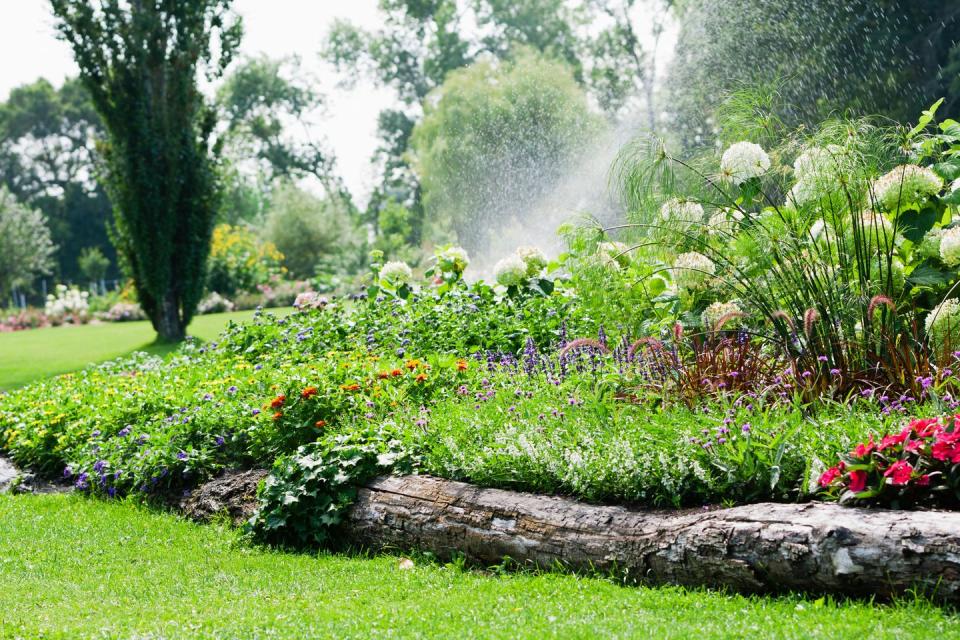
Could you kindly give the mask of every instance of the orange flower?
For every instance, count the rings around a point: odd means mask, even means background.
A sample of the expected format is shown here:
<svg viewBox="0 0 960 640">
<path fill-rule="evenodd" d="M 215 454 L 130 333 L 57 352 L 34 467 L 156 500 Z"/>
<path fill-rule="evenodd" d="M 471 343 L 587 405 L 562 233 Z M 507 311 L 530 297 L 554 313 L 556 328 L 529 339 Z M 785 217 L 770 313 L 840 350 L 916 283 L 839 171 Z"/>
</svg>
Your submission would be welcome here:
<svg viewBox="0 0 960 640">
<path fill-rule="evenodd" d="M 286 399 L 285 395 L 279 395 L 273 399 L 270 405 L 273 408 L 278 408 L 282 406 Z"/>
<path fill-rule="evenodd" d="M 301 398 L 307 399 L 318 394 L 318 389 L 312 386 L 304 389 L 301 394 Z"/>
<path fill-rule="evenodd" d="M 419 383 L 425 382 L 427 379 L 427 375 L 424 373 L 420 373 L 422 374 L 418 374 L 415 378 L 415 381 Z"/>
<path fill-rule="evenodd" d="M 465 371 L 468 369 L 468 365 L 467 361 L 463 359 L 459 359 L 456 363 L 456 367 L 458 371 Z"/>
<path fill-rule="evenodd" d="M 382 371 L 377 373 L 377 378 L 383 380 L 381 379 L 386 379 L 390 377 L 391 373 L 391 372 Z"/>
<path fill-rule="evenodd" d="M 273 420 L 278 420 L 283 417 L 283 413 L 278 411 L 273 414 Z"/>
<path fill-rule="evenodd" d="M 326 426 L 326 421 L 321 419 L 315 422 L 315 427 L 318 428 L 322 428 Z"/>
<path fill-rule="evenodd" d="M 404 366 L 411 371 L 415 369 L 420 365 L 420 361 L 416 359 L 412 359 L 407 361 Z"/>
<path fill-rule="evenodd" d="M 360 390 L 360 385 L 355 383 L 350 384 L 345 384 L 340 386 L 341 389 L 351 392 L 355 392 Z"/>
<path fill-rule="evenodd" d="M 399 369 L 393 369 L 390 373 L 390 375 L 394 377 L 398 377 L 402 375 L 402 370 L 398 368 Z"/>
</svg>

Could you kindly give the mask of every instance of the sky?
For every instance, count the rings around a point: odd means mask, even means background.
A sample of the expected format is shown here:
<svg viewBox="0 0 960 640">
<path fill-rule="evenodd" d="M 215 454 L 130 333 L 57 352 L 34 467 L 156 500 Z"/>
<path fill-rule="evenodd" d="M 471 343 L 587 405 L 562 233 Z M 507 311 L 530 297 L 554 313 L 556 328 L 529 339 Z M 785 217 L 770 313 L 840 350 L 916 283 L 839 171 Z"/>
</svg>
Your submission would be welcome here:
<svg viewBox="0 0 960 640">
<path fill-rule="evenodd" d="M 376 144 L 376 117 L 380 110 L 393 102 L 391 92 L 361 81 L 350 91 L 336 87 L 337 75 L 317 57 L 324 36 L 334 19 L 341 18 L 370 29 L 378 27 L 377 0 L 235 0 L 234 7 L 244 18 L 245 32 L 240 53 L 251 56 L 265 53 L 271 57 L 300 56 L 302 68 L 320 81 L 320 90 L 328 97 L 323 134 L 337 155 L 339 172 L 359 203 L 365 202 L 374 183 L 374 173 L 369 161 Z M 69 47 L 57 39 L 48 0 L 0 0 L 0 100 L 5 100 L 13 87 L 44 77 L 56 85 L 77 72 Z"/>
</svg>

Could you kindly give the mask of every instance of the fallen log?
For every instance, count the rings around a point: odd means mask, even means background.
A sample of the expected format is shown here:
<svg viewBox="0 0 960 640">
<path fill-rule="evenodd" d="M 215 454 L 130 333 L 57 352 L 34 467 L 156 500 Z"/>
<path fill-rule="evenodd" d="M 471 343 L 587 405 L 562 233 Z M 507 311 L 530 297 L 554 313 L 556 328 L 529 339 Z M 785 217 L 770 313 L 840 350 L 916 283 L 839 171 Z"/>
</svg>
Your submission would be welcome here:
<svg viewBox="0 0 960 640">
<path fill-rule="evenodd" d="M 474 563 L 499 564 L 506 558 L 525 565 L 548 567 L 560 564 L 574 570 L 610 571 L 639 582 L 728 588 L 745 593 L 788 591 L 887 596 L 915 588 L 941 601 L 960 602 L 960 512 L 870 510 L 823 503 L 791 504 L 763 503 L 709 511 L 668 512 L 585 504 L 572 499 L 492 489 L 425 476 L 380 477 L 362 488 L 345 524 L 350 541 L 374 548 L 418 549 L 445 559 L 459 553 Z"/>
</svg>

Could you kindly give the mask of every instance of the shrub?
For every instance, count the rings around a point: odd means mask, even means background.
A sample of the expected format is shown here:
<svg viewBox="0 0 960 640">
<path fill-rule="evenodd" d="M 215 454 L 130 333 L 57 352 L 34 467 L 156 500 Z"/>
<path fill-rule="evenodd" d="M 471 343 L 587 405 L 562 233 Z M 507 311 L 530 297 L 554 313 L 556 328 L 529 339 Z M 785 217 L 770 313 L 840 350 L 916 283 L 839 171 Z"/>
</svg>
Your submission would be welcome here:
<svg viewBox="0 0 960 640">
<path fill-rule="evenodd" d="M 215 291 L 230 296 L 238 292 L 253 292 L 258 285 L 266 284 L 272 278 L 283 274 L 282 262 L 284 258 L 273 243 L 261 240 L 256 233 L 245 227 L 222 224 L 214 228 L 208 267 L 207 287 L 209 292 Z"/>
</svg>

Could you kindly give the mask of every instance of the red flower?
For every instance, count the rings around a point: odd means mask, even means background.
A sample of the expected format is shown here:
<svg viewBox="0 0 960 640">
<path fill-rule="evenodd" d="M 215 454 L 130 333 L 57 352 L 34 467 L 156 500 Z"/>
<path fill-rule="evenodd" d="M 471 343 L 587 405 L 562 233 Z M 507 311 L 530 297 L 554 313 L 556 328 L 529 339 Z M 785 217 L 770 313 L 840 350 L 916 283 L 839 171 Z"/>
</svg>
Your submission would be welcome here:
<svg viewBox="0 0 960 640">
<path fill-rule="evenodd" d="M 355 383 L 350 384 L 345 384 L 340 386 L 340 388 L 346 391 L 351 392 L 355 392 L 360 390 L 360 385 Z"/>
<path fill-rule="evenodd" d="M 315 427 L 318 428 L 322 428 L 326 426 L 326 421 L 321 419 L 315 422 Z"/>
<path fill-rule="evenodd" d="M 938 418 L 929 418 L 927 419 L 915 419 L 911 421 L 909 426 L 919 438 L 926 438 L 934 435 L 941 429 Z"/>
<path fill-rule="evenodd" d="M 933 445 L 931 449 L 931 454 L 934 459 L 942 461 L 949 461 L 955 463 L 960 462 L 960 446 L 957 442 L 945 439 L 938 439 Z"/>
<path fill-rule="evenodd" d="M 304 389 L 301 394 L 301 398 L 308 399 L 318 394 L 318 389 L 312 386 Z"/>
<path fill-rule="evenodd" d="M 281 407 L 284 403 L 286 398 L 285 395 L 279 395 L 271 401 L 270 406 L 275 409 Z"/>
<path fill-rule="evenodd" d="M 836 479 L 842 475 L 842 464 L 829 469 L 822 474 L 819 479 L 819 483 L 821 487 L 826 487 L 832 483 Z"/>
<path fill-rule="evenodd" d="M 911 432 L 909 428 L 906 428 L 898 434 L 892 435 L 888 435 L 883 437 L 880 444 L 877 448 L 878 451 L 882 451 L 887 448 L 902 444 L 909 436 Z"/>
<path fill-rule="evenodd" d="M 906 485 L 910 480 L 913 470 L 912 466 L 907 462 L 903 460 L 899 460 L 891 465 L 884 473 L 884 477 L 891 478 L 891 484 L 899 486 Z"/>
<path fill-rule="evenodd" d="M 917 484 L 920 486 L 930 486 L 930 476 L 927 474 L 922 474 L 917 480 Z"/>
<path fill-rule="evenodd" d="M 398 369 L 393 369 L 389 374 L 393 377 L 398 377 L 403 375 L 403 373 L 401 369 L 397 368 Z"/>
<path fill-rule="evenodd" d="M 850 472 L 849 481 L 849 490 L 856 493 L 862 492 L 866 488 L 867 472 L 860 470 Z"/>
<path fill-rule="evenodd" d="M 279 420 L 283 416 L 282 412 L 278 412 L 280 411 L 273 413 L 273 420 Z"/>
<path fill-rule="evenodd" d="M 383 380 L 381 379 L 386 379 L 390 377 L 391 373 L 386 371 L 382 371 L 384 372 L 378 372 L 377 374 L 377 378 Z"/>
<path fill-rule="evenodd" d="M 866 443 L 859 443 L 851 454 L 852 457 L 859 458 L 863 458 L 869 455 L 874 450 L 876 446 L 873 440 L 873 436 L 871 434 L 869 441 Z"/>
<path fill-rule="evenodd" d="M 427 375 L 423 373 L 420 374 L 419 374 L 415 377 L 415 381 L 418 383 L 422 383 L 426 381 L 427 379 Z"/>
</svg>

